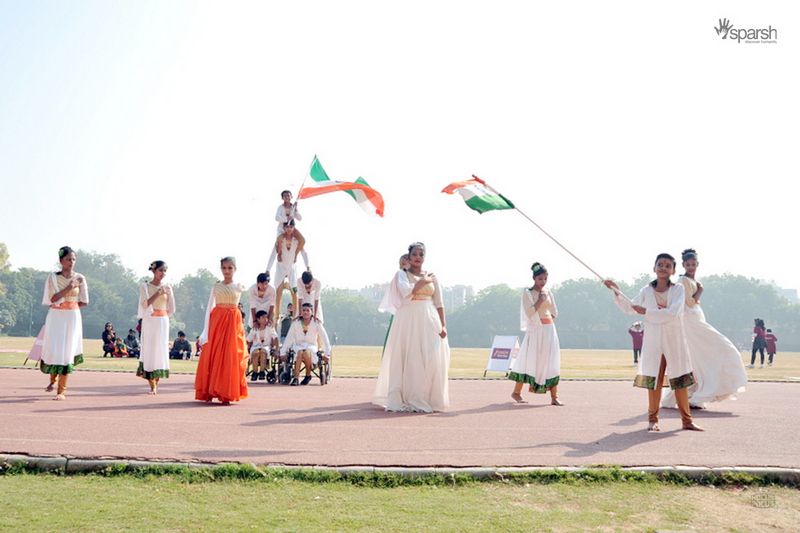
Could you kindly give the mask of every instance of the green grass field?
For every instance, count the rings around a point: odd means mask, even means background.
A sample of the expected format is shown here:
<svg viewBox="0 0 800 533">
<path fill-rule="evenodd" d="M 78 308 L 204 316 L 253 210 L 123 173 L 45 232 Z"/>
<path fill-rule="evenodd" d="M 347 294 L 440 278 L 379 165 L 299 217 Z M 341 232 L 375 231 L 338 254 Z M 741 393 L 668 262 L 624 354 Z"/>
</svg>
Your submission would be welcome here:
<svg viewBox="0 0 800 533">
<path fill-rule="evenodd" d="M 572 350 L 564 349 L 562 353 L 561 368 L 563 378 L 633 378 L 635 371 L 630 350 Z M 334 351 L 334 361 L 335 375 L 342 377 L 353 376 L 376 376 L 379 368 L 381 352 L 381 347 L 357 346 L 335 346 Z M 479 378 L 484 375 L 489 349 L 453 348 L 451 352 L 450 376 L 456 378 Z M 800 381 L 800 353 L 777 353 L 776 365 L 771 367 L 748 369 L 749 380 L 785 380 Z M 101 340 L 84 340 L 85 354 L 85 363 L 77 368 L 85 370 L 135 371 L 139 363 L 135 358 L 115 359 L 102 357 Z M 21 366 L 35 339 L 18 337 L 0 337 L 0 366 Z M 197 362 L 172 360 L 171 365 L 172 372 L 194 372 Z M 503 373 L 489 372 L 486 377 L 502 377 Z M 749 363 L 749 354 L 744 354 L 747 358 Z M 30 361 L 27 366 L 34 366 Z"/>
<path fill-rule="evenodd" d="M 281 479 L 270 481 L 222 481 L 190 483 L 166 476 L 148 478 L 17 474 L 0 477 L 0 530 L 7 531 L 267 531 L 587 531 L 642 531 L 687 530 L 714 531 L 795 530 L 800 520 L 800 490 L 780 487 L 746 487 L 718 488 L 699 486 L 679 486 L 656 482 L 626 482 L 531 484 L 473 483 L 457 486 L 404 486 L 388 488 L 360 487 L 345 483 L 318 483 Z M 762 499 L 771 505 L 765 509 L 757 506 Z"/>
</svg>

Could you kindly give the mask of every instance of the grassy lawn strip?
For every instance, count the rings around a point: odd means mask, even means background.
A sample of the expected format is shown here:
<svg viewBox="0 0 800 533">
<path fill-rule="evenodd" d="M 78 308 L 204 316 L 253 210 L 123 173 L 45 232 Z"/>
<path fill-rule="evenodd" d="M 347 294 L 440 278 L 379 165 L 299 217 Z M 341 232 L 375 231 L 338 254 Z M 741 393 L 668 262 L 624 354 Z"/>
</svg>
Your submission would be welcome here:
<svg viewBox="0 0 800 533">
<path fill-rule="evenodd" d="M 678 478 L 659 483 L 653 476 L 608 469 L 588 474 L 561 471 L 551 476 L 527 475 L 486 482 L 457 477 L 406 478 L 394 475 L 364 474 L 341 476 L 333 472 L 286 470 L 263 471 L 244 465 L 229 465 L 211 469 L 114 467 L 101 474 L 64 476 L 26 473 L 21 467 L 0 476 L 0 529 L 20 531 L 58 530 L 75 531 L 238 531 L 248 529 L 279 531 L 422 531 L 506 531 L 610 529 L 623 531 L 682 530 L 693 528 L 708 531 L 769 529 L 790 530 L 800 521 L 800 491 L 787 487 L 751 485 L 729 483 L 721 487 L 694 485 Z M 763 500 L 771 505 L 765 509 L 755 505 Z M 623 482 L 612 479 L 623 474 L 627 476 Z"/>
</svg>

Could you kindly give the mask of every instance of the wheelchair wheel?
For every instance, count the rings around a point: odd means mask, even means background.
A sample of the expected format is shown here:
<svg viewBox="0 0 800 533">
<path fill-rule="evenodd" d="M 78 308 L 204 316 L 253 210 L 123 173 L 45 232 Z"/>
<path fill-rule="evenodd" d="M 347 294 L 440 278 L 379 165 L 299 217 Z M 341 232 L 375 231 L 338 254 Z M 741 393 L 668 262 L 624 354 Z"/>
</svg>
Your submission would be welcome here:
<svg viewBox="0 0 800 533">
<path fill-rule="evenodd" d="M 330 378 L 330 362 L 326 361 L 320 365 L 319 372 L 319 377 L 321 386 L 325 385 L 329 382 Z"/>
<path fill-rule="evenodd" d="M 274 384 L 277 380 L 277 373 L 275 369 L 272 369 L 267 372 L 266 377 L 266 382 L 270 384 Z"/>
</svg>

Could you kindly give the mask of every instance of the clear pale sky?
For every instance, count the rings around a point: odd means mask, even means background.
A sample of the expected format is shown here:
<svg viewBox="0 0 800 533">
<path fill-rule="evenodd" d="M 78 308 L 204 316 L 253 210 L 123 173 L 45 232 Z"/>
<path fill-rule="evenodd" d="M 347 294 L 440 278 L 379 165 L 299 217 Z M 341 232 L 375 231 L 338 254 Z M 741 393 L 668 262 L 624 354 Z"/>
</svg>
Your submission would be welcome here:
<svg viewBox="0 0 800 533">
<path fill-rule="evenodd" d="M 386 218 L 367 217 L 343 192 L 300 203 L 312 268 L 325 285 L 356 288 L 390 279 L 407 244 L 418 239 L 428 244 L 427 266 L 446 285 L 527 284 L 533 260 L 547 264 L 551 283 L 592 275 L 515 212 L 474 213 L 442 187 L 475 174 L 488 181 L 602 275 L 627 280 L 650 269 L 657 252 L 698 248 L 702 275 L 729 272 L 771 280 L 786 288 L 800 288 L 797 211 L 800 170 L 800 6 L 795 2 L 434 2 L 280 2 L 0 1 L 0 240 L 8 245 L 13 267 L 54 268 L 60 245 L 116 254 L 141 276 L 152 259 L 167 260 L 172 281 L 203 267 L 218 273 L 218 258 L 235 254 L 241 281 L 249 284 L 265 266 L 275 231 L 274 215 L 281 189 L 297 190 L 315 153 L 334 180 L 363 177 L 384 195 Z M 722 17 L 738 28 L 773 26 L 779 32 L 776 44 L 750 44 L 721 39 L 713 28 Z"/>
</svg>

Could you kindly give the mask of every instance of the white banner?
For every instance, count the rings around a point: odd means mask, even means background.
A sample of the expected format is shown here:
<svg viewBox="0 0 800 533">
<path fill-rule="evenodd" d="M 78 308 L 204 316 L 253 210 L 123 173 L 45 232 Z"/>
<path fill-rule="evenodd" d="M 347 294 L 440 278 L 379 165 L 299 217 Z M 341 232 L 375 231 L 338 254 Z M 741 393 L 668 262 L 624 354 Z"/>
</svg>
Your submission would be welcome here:
<svg viewBox="0 0 800 533">
<path fill-rule="evenodd" d="M 508 372 L 512 359 L 516 357 L 520 348 L 519 341 L 517 336 L 498 336 L 494 337 L 487 364 L 486 370 L 484 374 L 485 377 L 487 371 Z"/>
</svg>

